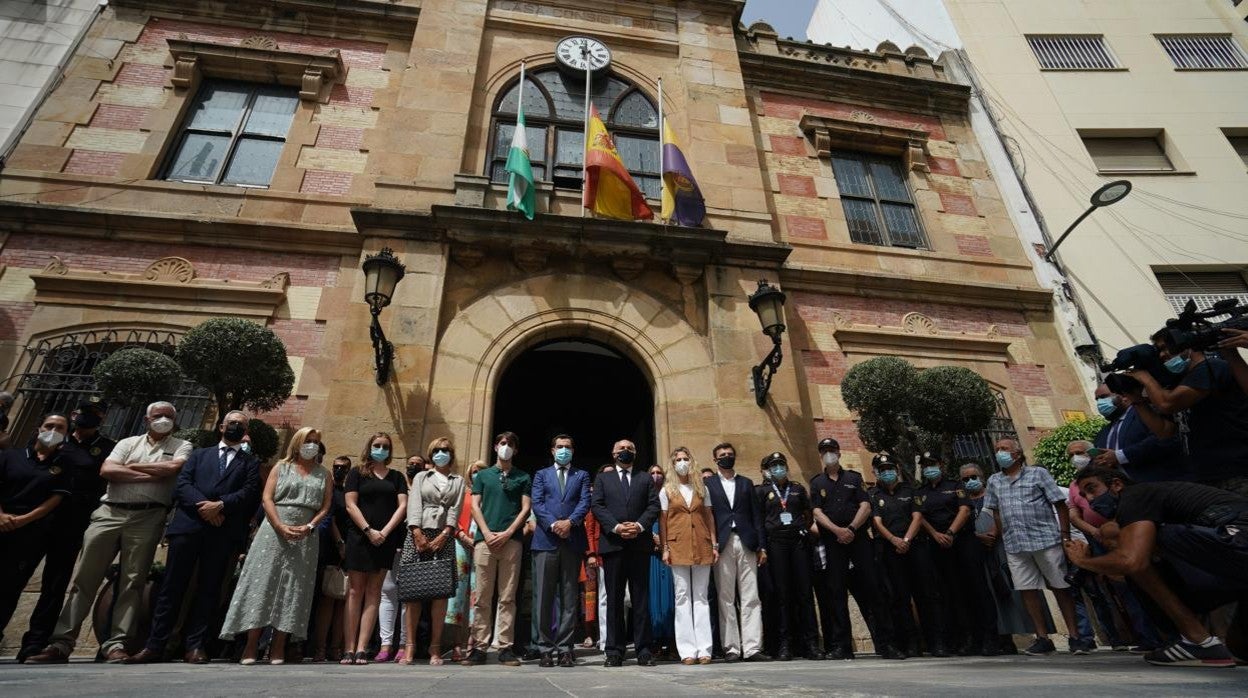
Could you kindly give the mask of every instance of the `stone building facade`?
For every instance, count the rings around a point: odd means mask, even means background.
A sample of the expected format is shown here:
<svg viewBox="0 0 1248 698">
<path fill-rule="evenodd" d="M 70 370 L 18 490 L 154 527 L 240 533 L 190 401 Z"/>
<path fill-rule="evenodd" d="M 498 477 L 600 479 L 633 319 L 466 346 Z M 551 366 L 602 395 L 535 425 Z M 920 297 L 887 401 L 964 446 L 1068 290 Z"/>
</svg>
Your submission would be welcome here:
<svg viewBox="0 0 1248 698">
<path fill-rule="evenodd" d="M 1086 403 L 1054 326 L 1050 294 L 1039 286 L 968 125 L 968 90 L 947 80 L 941 65 L 919 50 L 850 51 L 781 40 L 765 24 L 741 27 L 741 0 L 602 2 L 590 11 L 572 0 L 284 0 L 228 3 L 121 0 L 110 4 L 88 34 L 116 52 L 78 54 L 0 174 L 0 366 L 19 395 L 19 429 L 54 397 L 39 387 L 125 344 L 175 345 L 180 334 L 209 316 L 236 315 L 267 324 L 285 341 L 297 379 L 295 393 L 278 412 L 260 416 L 283 429 L 317 425 L 333 453 L 357 453 L 373 431 L 393 432 L 401 453 L 419 453 L 434 436 L 451 435 L 462 463 L 488 456 L 492 433 L 522 424 L 522 453 L 538 465 L 553 429 L 582 428 L 577 463 L 587 468 L 604 461 L 616 436 L 632 436 L 649 462 L 684 444 L 708 465 L 713 444 L 734 441 L 747 473 L 770 450 L 786 451 L 804 477 L 817 471 L 817 439 L 837 436 L 854 468 L 869 462 L 838 392 L 847 367 L 878 354 L 900 355 L 921 366 L 957 363 L 981 372 L 1001 394 L 999 433 L 1017 431 L 1025 444 Z M 560 129 L 568 99 L 584 97 L 573 76 L 556 74 L 554 46 L 568 34 L 594 36 L 613 51 L 610 75 L 596 79 L 593 94 L 639 178 L 657 171 L 649 155 L 661 76 L 665 110 L 707 198 L 707 225 L 698 229 L 581 217 L 576 128 Z M 493 176 L 496 149 L 505 142 L 521 61 L 535 78 L 525 102 L 535 162 L 544 157 L 535 222 L 504 210 L 506 186 Z M 383 247 L 391 247 L 408 270 L 380 321 L 396 352 L 391 380 L 376 385 L 360 262 Z M 750 371 L 771 348 L 746 300 L 762 277 L 788 293 L 782 363 L 763 408 L 755 404 Z M 235 95 L 266 127 L 202 126 L 195 119 L 214 90 Z M 963 448 L 982 451 L 984 435 L 969 435 Z"/>
</svg>

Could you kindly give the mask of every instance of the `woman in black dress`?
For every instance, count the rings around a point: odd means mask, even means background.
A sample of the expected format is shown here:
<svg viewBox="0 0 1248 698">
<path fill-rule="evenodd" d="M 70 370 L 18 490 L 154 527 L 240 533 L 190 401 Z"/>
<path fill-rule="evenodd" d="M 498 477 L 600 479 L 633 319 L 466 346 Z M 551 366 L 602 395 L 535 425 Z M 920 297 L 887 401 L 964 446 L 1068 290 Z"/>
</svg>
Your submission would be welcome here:
<svg viewBox="0 0 1248 698">
<path fill-rule="evenodd" d="M 366 652 L 377 618 L 382 585 L 404 536 L 403 521 L 406 514 L 408 483 L 404 474 L 389 468 L 392 452 L 392 440 L 388 434 L 380 432 L 370 438 L 364 448 L 359 464 L 348 474 L 345 486 L 345 502 L 350 524 L 347 531 L 344 566 L 348 572 L 349 588 L 343 639 L 347 650 L 341 664 L 368 664 Z"/>
</svg>

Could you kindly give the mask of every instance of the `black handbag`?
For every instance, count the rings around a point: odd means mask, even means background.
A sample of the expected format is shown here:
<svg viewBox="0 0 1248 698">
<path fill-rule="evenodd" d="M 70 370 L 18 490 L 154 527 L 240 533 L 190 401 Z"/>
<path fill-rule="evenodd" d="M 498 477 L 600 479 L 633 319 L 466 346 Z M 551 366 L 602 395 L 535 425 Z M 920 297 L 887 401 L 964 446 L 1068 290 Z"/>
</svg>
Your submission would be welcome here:
<svg viewBox="0 0 1248 698">
<path fill-rule="evenodd" d="M 448 598 L 454 595 L 456 588 L 456 561 L 454 553 L 454 541 L 450 541 L 439 552 L 423 555 L 416 550 L 412 537 L 408 535 L 405 540 L 396 577 L 399 602 L 409 602 Z"/>
</svg>

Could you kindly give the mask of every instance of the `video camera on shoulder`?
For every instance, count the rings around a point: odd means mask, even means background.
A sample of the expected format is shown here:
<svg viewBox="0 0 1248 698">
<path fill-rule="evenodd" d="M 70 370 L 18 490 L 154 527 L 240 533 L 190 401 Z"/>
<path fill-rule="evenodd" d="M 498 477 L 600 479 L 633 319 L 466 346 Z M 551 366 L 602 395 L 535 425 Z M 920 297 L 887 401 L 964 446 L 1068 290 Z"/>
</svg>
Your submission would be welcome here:
<svg viewBox="0 0 1248 698">
<path fill-rule="evenodd" d="M 1168 320 L 1164 331 L 1166 343 L 1176 352 L 1192 349 L 1200 351 L 1208 351 L 1225 337 L 1222 333 L 1222 329 L 1248 329 L 1248 306 L 1241 306 L 1236 298 L 1228 298 L 1216 302 L 1207 310 L 1200 311 L 1193 300 L 1188 300 L 1182 313 L 1176 318 Z M 1211 318 L 1230 316 L 1223 320 L 1212 322 Z"/>
<path fill-rule="evenodd" d="M 1114 360 L 1101 366 L 1102 372 L 1106 374 L 1104 381 L 1111 392 L 1120 395 L 1134 394 L 1143 389 L 1143 385 L 1136 379 L 1124 372 L 1138 370 L 1147 371 L 1161 386 L 1174 385 L 1176 377 L 1163 367 L 1157 348 L 1151 344 L 1139 344 L 1119 351 Z"/>
</svg>

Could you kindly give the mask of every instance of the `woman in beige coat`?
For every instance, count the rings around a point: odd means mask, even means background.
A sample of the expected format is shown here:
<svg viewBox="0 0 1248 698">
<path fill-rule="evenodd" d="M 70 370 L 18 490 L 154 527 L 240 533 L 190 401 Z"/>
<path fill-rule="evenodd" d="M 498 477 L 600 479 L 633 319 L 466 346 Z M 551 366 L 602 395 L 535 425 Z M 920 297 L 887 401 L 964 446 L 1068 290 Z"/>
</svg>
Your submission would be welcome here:
<svg viewBox="0 0 1248 698">
<path fill-rule="evenodd" d="M 449 438 L 441 437 L 430 442 L 427 458 L 435 468 L 420 472 L 413 478 L 408 499 L 408 515 L 407 520 L 411 541 L 421 561 L 455 558 L 454 542 L 460 509 L 464 500 L 464 478 L 452 472 L 455 464 L 454 448 Z M 441 639 L 446 611 L 447 597 L 431 599 L 431 622 L 430 665 L 438 666 L 443 664 L 441 653 Z M 413 664 L 415 655 L 416 624 L 422 613 L 422 601 L 406 602 L 405 611 L 408 643 L 405 649 L 405 664 Z"/>
<path fill-rule="evenodd" d="M 659 496 L 661 508 L 660 524 L 663 562 L 671 566 L 675 593 L 675 628 L 677 648 L 684 664 L 711 663 L 712 643 L 708 590 L 711 566 L 718 560 L 715 522 L 705 486 L 687 449 L 682 447 L 674 450 L 669 458 L 665 480 Z"/>
</svg>

